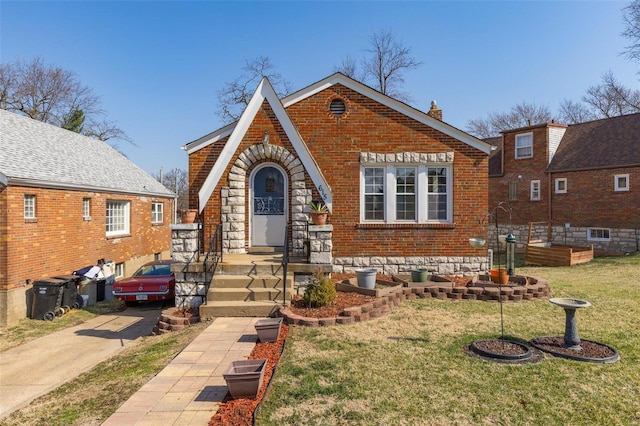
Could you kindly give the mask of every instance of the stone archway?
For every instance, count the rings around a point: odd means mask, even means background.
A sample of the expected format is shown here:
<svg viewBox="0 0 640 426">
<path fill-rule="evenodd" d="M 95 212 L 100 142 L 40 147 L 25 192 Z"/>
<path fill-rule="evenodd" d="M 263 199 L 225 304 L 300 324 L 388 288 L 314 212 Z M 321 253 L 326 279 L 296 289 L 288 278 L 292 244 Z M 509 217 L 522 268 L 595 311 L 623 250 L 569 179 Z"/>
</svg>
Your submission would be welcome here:
<svg viewBox="0 0 640 426">
<path fill-rule="evenodd" d="M 305 206 L 310 202 L 312 195 L 312 190 L 306 188 L 304 167 L 299 159 L 284 147 L 272 145 L 257 144 L 249 147 L 243 151 L 233 165 L 229 174 L 229 188 L 223 188 L 221 198 L 222 206 L 221 219 L 223 226 L 223 253 L 246 253 L 246 231 L 245 226 L 247 214 L 247 200 L 245 194 L 247 182 L 247 173 L 253 165 L 266 161 L 272 161 L 281 165 L 286 171 L 291 182 L 289 190 L 290 209 L 288 220 L 292 230 L 291 237 L 293 255 L 298 256 L 303 255 L 306 236 L 307 215 L 304 211 Z"/>
</svg>

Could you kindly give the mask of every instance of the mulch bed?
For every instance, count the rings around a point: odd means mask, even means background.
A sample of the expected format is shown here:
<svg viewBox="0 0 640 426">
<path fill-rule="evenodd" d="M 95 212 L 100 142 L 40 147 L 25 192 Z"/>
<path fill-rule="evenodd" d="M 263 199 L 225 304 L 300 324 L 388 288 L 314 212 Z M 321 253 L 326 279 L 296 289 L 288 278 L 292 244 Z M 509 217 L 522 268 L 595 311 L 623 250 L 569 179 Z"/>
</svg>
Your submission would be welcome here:
<svg viewBox="0 0 640 426">
<path fill-rule="evenodd" d="M 267 359 L 262 386 L 255 400 L 244 398 L 234 399 L 228 394 L 222 402 L 216 413 L 211 419 L 208 424 L 212 426 L 222 425 L 249 426 L 253 424 L 253 414 L 256 408 L 264 396 L 276 365 L 280 357 L 289 329 L 286 324 L 282 324 L 279 336 L 277 341 L 268 343 L 257 342 L 248 359 Z"/>
<path fill-rule="evenodd" d="M 581 340 L 580 346 L 582 347 L 582 351 L 577 351 L 564 347 L 564 336 L 544 336 L 542 337 L 536 337 L 532 342 L 540 349 L 553 354 L 564 355 L 570 357 L 575 357 L 595 359 L 607 359 L 616 356 L 616 352 L 610 347 L 604 344 L 599 343 L 586 340 Z"/>
</svg>

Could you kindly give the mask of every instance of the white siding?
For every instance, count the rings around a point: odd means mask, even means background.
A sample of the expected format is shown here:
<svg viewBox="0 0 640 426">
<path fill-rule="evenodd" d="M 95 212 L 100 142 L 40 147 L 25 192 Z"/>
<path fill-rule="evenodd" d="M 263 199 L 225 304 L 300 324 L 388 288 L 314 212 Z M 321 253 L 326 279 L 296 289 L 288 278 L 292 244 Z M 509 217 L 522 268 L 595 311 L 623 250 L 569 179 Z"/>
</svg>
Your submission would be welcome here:
<svg viewBox="0 0 640 426">
<path fill-rule="evenodd" d="M 566 128 L 560 127 L 549 127 L 549 131 L 548 164 L 550 164 L 563 136 L 565 135 Z"/>
</svg>

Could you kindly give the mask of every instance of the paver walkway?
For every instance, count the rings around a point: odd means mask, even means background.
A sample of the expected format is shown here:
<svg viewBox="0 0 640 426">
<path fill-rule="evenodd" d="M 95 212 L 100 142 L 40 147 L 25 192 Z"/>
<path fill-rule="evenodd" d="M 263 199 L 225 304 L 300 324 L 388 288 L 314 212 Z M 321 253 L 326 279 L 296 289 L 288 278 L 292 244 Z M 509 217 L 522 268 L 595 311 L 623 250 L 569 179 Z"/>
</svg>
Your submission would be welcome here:
<svg viewBox="0 0 640 426">
<path fill-rule="evenodd" d="M 247 359 L 254 347 L 258 337 L 253 324 L 261 318 L 236 317 L 230 318 L 221 317 L 216 319 L 155 377 L 146 384 L 127 401 L 110 417 L 101 425 L 105 426 L 152 425 L 156 426 L 175 425 L 197 425 L 206 426 L 227 393 L 227 388 L 222 374 L 232 361 Z"/>
<path fill-rule="evenodd" d="M 98 316 L 76 326 L 64 329 L 0 353 L 0 420 L 14 411 L 27 405 L 34 399 L 51 391 L 64 383 L 93 368 L 98 364 L 121 351 L 126 346 L 141 336 L 149 335 L 159 316 L 161 309 L 160 305 L 142 308 L 130 309 L 120 313 Z"/>
</svg>

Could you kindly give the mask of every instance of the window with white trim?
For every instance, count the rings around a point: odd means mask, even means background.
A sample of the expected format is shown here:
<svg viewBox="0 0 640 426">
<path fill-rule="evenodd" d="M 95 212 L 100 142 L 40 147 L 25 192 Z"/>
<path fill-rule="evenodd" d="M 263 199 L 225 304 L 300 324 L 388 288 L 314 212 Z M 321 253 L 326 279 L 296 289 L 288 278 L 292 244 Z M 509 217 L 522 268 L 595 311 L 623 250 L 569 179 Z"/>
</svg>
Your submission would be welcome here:
<svg viewBox="0 0 640 426">
<path fill-rule="evenodd" d="M 541 199 L 540 192 L 540 180 L 532 180 L 530 183 L 530 200 L 533 201 L 538 201 Z"/>
<path fill-rule="evenodd" d="M 385 186 L 384 175 L 385 168 L 373 167 L 371 168 L 365 168 L 364 173 L 364 219 L 367 220 L 384 221 L 384 190 Z"/>
<path fill-rule="evenodd" d="M 152 202 L 151 205 L 151 220 L 153 224 L 162 223 L 163 221 L 163 203 L 161 202 Z"/>
<path fill-rule="evenodd" d="M 509 201 L 516 201 L 517 199 L 517 186 L 518 182 L 516 181 L 510 181 L 509 184 L 509 192 L 508 197 Z"/>
<path fill-rule="evenodd" d="M 555 181 L 555 193 L 567 193 L 567 178 L 556 178 Z"/>
<path fill-rule="evenodd" d="M 629 191 L 629 174 L 624 174 L 620 175 L 615 175 L 614 178 L 614 190 L 617 192 L 625 191 Z"/>
<path fill-rule="evenodd" d="M 32 194 L 24 194 L 24 219 L 36 219 L 36 196 Z"/>
<path fill-rule="evenodd" d="M 587 241 L 610 241 L 610 229 L 604 228 L 587 228 Z"/>
<path fill-rule="evenodd" d="M 120 278 L 124 276 L 124 263 L 117 263 L 115 266 L 114 274 L 115 278 Z"/>
<path fill-rule="evenodd" d="M 122 201 L 108 200 L 106 204 L 106 235 L 110 236 L 125 235 L 130 233 L 130 203 L 127 201 Z"/>
<path fill-rule="evenodd" d="M 533 133 L 523 133 L 515 136 L 515 159 L 532 158 L 533 156 Z"/>
<path fill-rule="evenodd" d="M 381 167 L 371 167 L 363 166 L 361 173 L 361 216 L 363 222 L 402 223 L 448 223 L 452 221 L 452 190 L 451 169 L 450 165 L 436 167 L 424 165 L 410 167 L 391 165 Z"/>
<path fill-rule="evenodd" d="M 396 220 L 400 221 L 403 220 L 415 221 L 416 217 L 416 203 L 415 205 L 416 195 L 415 191 L 416 187 L 416 168 L 395 168 L 396 190 Z"/>
<path fill-rule="evenodd" d="M 90 220 L 91 218 L 90 211 L 91 211 L 90 207 L 91 203 L 91 199 L 89 198 L 83 198 L 83 202 L 82 209 L 83 207 L 82 213 L 84 221 L 85 220 Z"/>
</svg>

